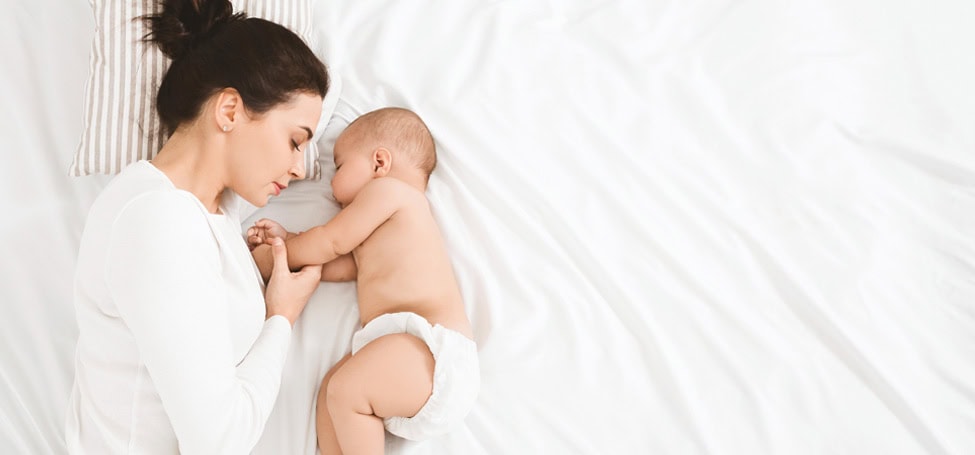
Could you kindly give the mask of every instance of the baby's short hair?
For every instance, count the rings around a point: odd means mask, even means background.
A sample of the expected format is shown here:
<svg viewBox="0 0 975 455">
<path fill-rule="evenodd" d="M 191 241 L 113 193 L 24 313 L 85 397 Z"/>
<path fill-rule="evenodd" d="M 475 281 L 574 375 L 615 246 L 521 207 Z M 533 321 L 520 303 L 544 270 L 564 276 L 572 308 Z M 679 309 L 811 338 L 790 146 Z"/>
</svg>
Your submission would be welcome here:
<svg viewBox="0 0 975 455">
<path fill-rule="evenodd" d="M 408 158 L 418 169 L 422 171 L 427 180 L 437 164 L 435 142 L 430 131 L 421 118 L 415 113 L 407 109 L 395 107 L 388 107 L 375 110 L 362 115 L 356 119 L 349 125 L 349 130 L 355 126 L 362 138 L 368 138 L 390 147 L 394 153 L 398 153 Z"/>
</svg>

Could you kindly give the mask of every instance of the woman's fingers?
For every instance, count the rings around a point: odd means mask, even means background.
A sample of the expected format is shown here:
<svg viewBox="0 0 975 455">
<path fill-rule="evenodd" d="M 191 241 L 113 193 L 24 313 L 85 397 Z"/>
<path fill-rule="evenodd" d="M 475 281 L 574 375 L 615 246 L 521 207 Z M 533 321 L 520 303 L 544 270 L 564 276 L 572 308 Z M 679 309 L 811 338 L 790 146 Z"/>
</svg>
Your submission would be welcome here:
<svg viewBox="0 0 975 455">
<path fill-rule="evenodd" d="M 317 283 L 321 281 L 321 275 L 323 266 L 321 263 L 316 265 L 307 265 L 303 267 L 295 274 L 297 279 L 301 280 L 303 282 L 309 281 L 312 282 Z"/>
<path fill-rule="evenodd" d="M 273 262 L 272 275 L 286 273 L 290 273 L 287 258 L 287 251 L 283 240 L 275 237 L 266 240 L 271 245 Z"/>
<path fill-rule="evenodd" d="M 284 240 L 278 237 L 273 237 L 267 240 L 271 247 L 272 267 L 265 294 L 265 300 L 269 315 L 279 314 L 286 317 L 293 324 L 303 310 L 309 298 L 320 280 L 322 265 L 312 265 L 306 266 L 296 273 L 291 273 L 288 263 L 286 246 Z"/>
</svg>

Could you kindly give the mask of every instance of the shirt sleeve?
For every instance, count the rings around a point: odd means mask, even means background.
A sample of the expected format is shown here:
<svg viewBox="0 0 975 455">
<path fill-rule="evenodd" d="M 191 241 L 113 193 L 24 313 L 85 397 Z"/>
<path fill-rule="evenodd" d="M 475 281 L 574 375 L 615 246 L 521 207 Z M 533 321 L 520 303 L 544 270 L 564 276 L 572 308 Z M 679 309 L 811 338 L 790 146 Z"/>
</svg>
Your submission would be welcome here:
<svg viewBox="0 0 975 455">
<path fill-rule="evenodd" d="M 205 213 L 191 195 L 168 191 L 145 194 L 130 202 L 119 215 L 112 228 L 108 254 L 107 284 L 122 319 L 131 331 L 139 352 L 168 416 L 183 454 L 249 453 L 259 438 L 278 394 L 282 371 L 290 341 L 291 325 L 282 315 L 269 318 L 244 360 L 235 366 L 228 316 L 232 303 L 226 301 L 226 289 L 221 276 L 219 251 Z"/>
</svg>

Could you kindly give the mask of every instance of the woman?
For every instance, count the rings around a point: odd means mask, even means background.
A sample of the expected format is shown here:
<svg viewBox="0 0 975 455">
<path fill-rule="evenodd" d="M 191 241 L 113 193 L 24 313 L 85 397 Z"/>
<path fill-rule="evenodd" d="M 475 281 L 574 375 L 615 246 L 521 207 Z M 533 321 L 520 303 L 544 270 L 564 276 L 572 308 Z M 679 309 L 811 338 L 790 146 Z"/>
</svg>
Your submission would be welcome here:
<svg viewBox="0 0 975 455">
<path fill-rule="evenodd" d="M 274 245 L 275 269 L 265 289 L 241 233 L 236 201 L 242 198 L 260 207 L 296 178 L 304 177 L 302 151 L 319 119 L 329 80 L 324 66 L 294 32 L 271 22 L 234 14 L 227 0 L 166 0 L 160 14 L 146 18 L 151 30 L 147 38 L 174 59 L 158 91 L 157 112 L 171 136 L 153 162 L 136 162 L 118 175 L 93 204 L 82 237 L 74 289 L 80 335 L 76 355 L 76 375 L 67 420 L 66 442 L 70 453 L 182 453 L 187 454 L 248 453 L 258 440 L 276 398 L 293 325 L 320 279 L 321 267 L 308 267 L 297 273 L 288 272 L 284 244 Z"/>
</svg>

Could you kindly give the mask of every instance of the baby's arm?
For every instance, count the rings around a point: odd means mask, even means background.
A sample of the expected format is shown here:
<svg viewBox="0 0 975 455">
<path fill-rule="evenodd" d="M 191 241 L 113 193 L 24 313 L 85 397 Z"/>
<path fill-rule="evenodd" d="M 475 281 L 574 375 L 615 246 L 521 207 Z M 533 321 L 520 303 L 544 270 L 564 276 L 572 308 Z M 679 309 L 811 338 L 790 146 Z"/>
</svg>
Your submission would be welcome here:
<svg viewBox="0 0 975 455">
<path fill-rule="evenodd" d="M 320 280 L 327 282 L 338 282 L 355 281 L 357 278 L 357 266 L 351 253 L 337 257 L 337 258 L 331 261 L 323 264 L 321 276 Z M 267 244 L 262 244 L 255 247 L 252 251 L 252 255 L 258 267 L 262 277 L 266 283 L 270 276 L 272 269 L 273 256 L 271 254 L 271 247 Z M 292 237 L 298 234 L 289 233 Z"/>
<path fill-rule="evenodd" d="M 248 229 L 245 236 L 249 248 L 252 252 L 257 246 L 269 243 L 270 238 L 277 237 L 287 240 L 295 236 L 296 234 L 286 231 L 285 228 L 275 221 L 265 218 L 257 221 L 252 227 Z"/>
<path fill-rule="evenodd" d="M 329 262 L 324 264 L 321 276 L 321 281 L 330 282 L 338 282 L 355 281 L 357 278 L 357 266 L 351 253 L 340 256 Z"/>
<path fill-rule="evenodd" d="M 325 264 L 341 256 L 349 253 L 371 235 L 373 231 L 396 213 L 403 204 L 404 196 L 398 185 L 404 184 L 392 178 L 378 178 L 366 184 L 352 202 L 327 223 L 313 228 L 286 240 L 289 266 L 293 271 L 310 264 Z M 253 254 L 265 279 L 269 278 L 272 261 L 269 248 L 256 248 Z"/>
<path fill-rule="evenodd" d="M 289 266 L 294 270 L 310 264 L 323 264 L 350 252 L 368 238 L 374 231 L 399 210 L 403 202 L 403 196 L 399 186 L 403 183 L 391 178 L 378 178 L 365 185 L 353 201 L 326 224 L 315 227 L 288 240 L 287 245 L 289 252 Z"/>
</svg>

